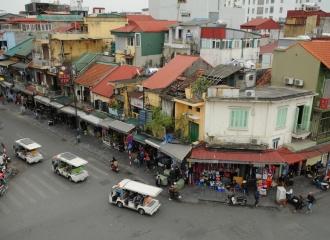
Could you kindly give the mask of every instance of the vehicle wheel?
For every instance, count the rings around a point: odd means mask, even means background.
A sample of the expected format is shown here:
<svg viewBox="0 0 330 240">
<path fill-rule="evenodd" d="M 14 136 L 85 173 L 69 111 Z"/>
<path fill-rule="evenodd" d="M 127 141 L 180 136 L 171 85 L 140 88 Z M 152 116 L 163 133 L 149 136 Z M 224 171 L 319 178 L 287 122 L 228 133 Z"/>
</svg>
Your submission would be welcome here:
<svg viewBox="0 0 330 240">
<path fill-rule="evenodd" d="M 19 157 L 18 152 L 16 152 L 15 156 L 18 157 Z"/>
<path fill-rule="evenodd" d="M 2 197 L 6 195 L 7 191 L 7 189 L 5 188 L 1 191 L 0 196 Z"/>
<path fill-rule="evenodd" d="M 72 178 L 70 177 L 67 179 L 71 182 L 72 182 Z"/>
<path fill-rule="evenodd" d="M 227 198 L 224 203 L 224 204 L 229 205 L 229 200 Z"/>
<path fill-rule="evenodd" d="M 246 206 L 247 201 L 243 201 L 242 206 Z"/>
<path fill-rule="evenodd" d="M 118 200 L 117 205 L 120 209 L 121 208 L 123 207 L 123 203 L 119 201 Z"/>
<path fill-rule="evenodd" d="M 139 211 L 138 212 L 142 215 L 146 214 L 145 213 L 145 210 L 141 208 L 137 210 Z"/>
<path fill-rule="evenodd" d="M 57 175 L 60 175 L 60 173 L 58 169 L 56 169 L 55 172 Z"/>
</svg>

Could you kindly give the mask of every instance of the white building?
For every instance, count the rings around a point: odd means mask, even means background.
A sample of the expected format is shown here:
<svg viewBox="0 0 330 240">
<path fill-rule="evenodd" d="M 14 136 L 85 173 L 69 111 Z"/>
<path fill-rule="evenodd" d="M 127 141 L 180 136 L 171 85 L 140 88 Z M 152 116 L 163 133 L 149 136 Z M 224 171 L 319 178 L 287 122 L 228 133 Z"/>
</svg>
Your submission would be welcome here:
<svg viewBox="0 0 330 240">
<path fill-rule="evenodd" d="M 213 21 L 214 23 L 218 20 L 223 20 L 227 22 L 227 27 L 238 29 L 241 24 L 245 22 L 244 9 L 238 8 L 225 8 L 225 0 L 189 0 L 185 3 L 178 4 L 176 0 L 149 0 L 149 14 L 154 18 L 160 20 L 176 20 L 180 22 L 184 22 L 189 21 L 196 19 L 209 20 Z"/>
<path fill-rule="evenodd" d="M 219 27 L 202 27 L 201 36 L 201 41 L 200 56 L 208 62 L 213 66 L 221 64 L 226 64 L 234 59 L 244 63 L 247 59 L 248 60 L 252 61 L 256 66 L 259 60 L 260 44 L 260 35 L 255 33 L 232 29 Z"/>
<path fill-rule="evenodd" d="M 290 144 L 293 138 L 300 139 L 305 139 L 309 134 L 310 116 L 313 102 L 313 98 L 315 94 L 311 91 L 301 90 L 296 88 L 274 87 L 271 86 L 255 88 L 250 90 L 240 91 L 236 88 L 221 86 L 215 86 L 208 89 L 205 110 L 205 139 L 221 143 L 246 144 L 266 145 L 270 148 L 276 149 L 286 144 Z"/>
<path fill-rule="evenodd" d="M 245 14 L 246 18 L 244 22 L 247 22 L 253 19 L 258 18 L 271 18 L 277 21 L 282 21 L 286 18 L 288 10 L 297 10 L 316 9 L 320 8 L 322 10 L 326 12 L 330 12 L 330 0 L 225 0 L 226 7 L 233 7 L 242 8 L 245 10 Z"/>
</svg>

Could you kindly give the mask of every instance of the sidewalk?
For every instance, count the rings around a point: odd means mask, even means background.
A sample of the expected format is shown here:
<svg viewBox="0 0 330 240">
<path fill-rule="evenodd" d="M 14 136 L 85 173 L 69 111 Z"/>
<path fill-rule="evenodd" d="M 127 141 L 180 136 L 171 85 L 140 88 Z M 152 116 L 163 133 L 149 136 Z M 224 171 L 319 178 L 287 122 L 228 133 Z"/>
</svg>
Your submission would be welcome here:
<svg viewBox="0 0 330 240">
<path fill-rule="evenodd" d="M 149 172 L 143 164 L 141 167 L 134 166 L 132 161 L 132 166 L 129 165 L 128 154 L 124 152 L 120 152 L 111 148 L 103 143 L 101 139 L 98 139 L 90 135 L 81 135 L 81 143 L 77 143 L 75 129 L 72 129 L 67 125 L 60 123 L 49 127 L 47 118 L 36 120 L 32 111 L 26 109 L 26 113 L 22 116 L 30 121 L 34 124 L 58 136 L 65 141 L 71 144 L 75 145 L 79 148 L 94 154 L 106 163 L 114 156 L 118 159 L 119 162 L 120 174 L 127 174 L 127 177 L 154 185 L 154 177 L 160 169 L 150 169 Z M 179 191 L 182 197 L 182 201 L 192 203 L 201 203 L 206 202 L 223 203 L 230 192 L 222 193 L 208 187 L 210 186 L 186 186 Z M 294 183 L 293 188 L 293 195 L 302 195 L 304 199 L 311 190 L 317 199 L 324 196 L 325 192 L 313 186 L 310 179 L 309 179 L 304 176 L 298 176 L 293 179 Z M 277 188 L 274 187 L 268 191 L 267 195 L 262 197 L 259 202 L 258 208 L 263 207 L 280 211 L 289 211 L 293 210 L 293 206 L 289 204 L 285 206 L 280 206 L 276 201 L 276 194 Z M 6 105 L 0 105 L 1 108 L 14 112 L 21 116 L 20 105 L 16 105 L 13 103 L 6 103 Z M 254 207 L 254 200 L 253 193 L 250 189 L 250 194 L 248 197 L 248 206 Z M 237 196 L 243 195 L 241 191 L 239 191 L 234 194 Z M 168 195 L 164 188 L 163 195 Z M 291 190 L 290 186 L 287 190 Z"/>
</svg>

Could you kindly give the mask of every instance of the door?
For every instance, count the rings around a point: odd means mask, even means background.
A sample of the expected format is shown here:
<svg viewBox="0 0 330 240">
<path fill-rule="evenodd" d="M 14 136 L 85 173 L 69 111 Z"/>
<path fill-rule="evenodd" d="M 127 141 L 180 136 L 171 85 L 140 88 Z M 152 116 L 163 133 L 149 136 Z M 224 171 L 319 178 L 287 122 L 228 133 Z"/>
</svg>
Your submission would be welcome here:
<svg viewBox="0 0 330 240">
<path fill-rule="evenodd" d="M 191 142 L 193 142 L 198 141 L 199 137 L 199 124 L 197 124 L 193 122 L 189 122 L 189 137 Z"/>
</svg>

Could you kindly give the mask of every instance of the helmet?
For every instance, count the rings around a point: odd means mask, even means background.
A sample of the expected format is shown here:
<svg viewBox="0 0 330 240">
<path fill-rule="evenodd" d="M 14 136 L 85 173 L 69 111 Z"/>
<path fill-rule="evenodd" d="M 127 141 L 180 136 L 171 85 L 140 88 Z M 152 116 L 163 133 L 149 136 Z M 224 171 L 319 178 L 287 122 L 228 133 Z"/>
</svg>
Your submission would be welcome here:
<svg viewBox="0 0 330 240">
<path fill-rule="evenodd" d="M 174 186 L 175 185 L 178 183 L 174 182 Z"/>
</svg>

